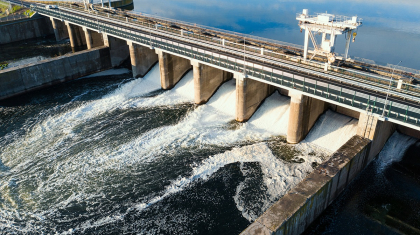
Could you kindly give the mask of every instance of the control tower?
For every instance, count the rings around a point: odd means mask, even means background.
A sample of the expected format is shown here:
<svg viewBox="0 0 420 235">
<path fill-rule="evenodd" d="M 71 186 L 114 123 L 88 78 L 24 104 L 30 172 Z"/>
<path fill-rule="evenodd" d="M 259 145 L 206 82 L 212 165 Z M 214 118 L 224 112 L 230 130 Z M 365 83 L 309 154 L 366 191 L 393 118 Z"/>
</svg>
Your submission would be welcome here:
<svg viewBox="0 0 420 235">
<path fill-rule="evenodd" d="M 335 60 L 335 43 L 337 35 L 346 34 L 346 43 L 344 60 L 348 58 L 348 53 L 352 36 L 353 38 L 353 43 L 355 40 L 357 28 L 362 25 L 362 19 L 355 16 L 351 17 L 336 15 L 325 13 L 318 13 L 315 15 L 308 15 L 308 9 L 304 9 L 302 13 L 297 13 L 296 19 L 298 20 L 301 31 L 305 29 L 304 54 L 304 60 L 307 60 L 309 38 L 310 38 L 314 47 L 314 51 L 311 59 L 316 55 L 327 56 L 329 63 L 333 63 Z M 315 38 L 316 34 L 322 34 L 322 40 L 321 44 L 318 44 Z"/>
</svg>

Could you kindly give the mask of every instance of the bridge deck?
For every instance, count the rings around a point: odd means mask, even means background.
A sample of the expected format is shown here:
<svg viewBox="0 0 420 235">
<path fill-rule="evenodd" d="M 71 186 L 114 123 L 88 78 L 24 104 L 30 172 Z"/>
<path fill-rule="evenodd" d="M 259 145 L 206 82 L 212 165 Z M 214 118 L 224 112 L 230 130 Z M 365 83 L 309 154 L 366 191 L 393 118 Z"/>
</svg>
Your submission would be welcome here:
<svg viewBox="0 0 420 235">
<path fill-rule="evenodd" d="M 57 9 L 47 9 L 41 4 L 33 4 L 32 9 L 40 14 L 62 20 L 119 38 L 132 41 L 138 44 L 155 48 L 184 58 L 197 60 L 205 64 L 231 72 L 244 74 L 249 78 L 273 85 L 281 88 L 298 90 L 309 96 L 362 112 L 367 112 L 380 117 L 385 114 L 383 118 L 395 123 L 420 130 L 420 88 L 406 84 L 402 89 L 396 89 L 396 83 L 391 84 L 389 103 L 385 105 L 385 99 L 388 89 L 389 79 L 382 77 L 344 68 L 334 67 L 329 71 L 324 71 L 324 64 L 314 62 L 307 64 L 303 64 L 298 57 L 280 54 L 266 49 L 261 54 L 261 48 L 225 40 L 215 36 L 214 30 L 208 35 L 191 33 L 179 28 L 157 25 L 148 21 L 118 16 L 101 12 L 90 13 L 82 10 L 64 7 Z"/>
</svg>

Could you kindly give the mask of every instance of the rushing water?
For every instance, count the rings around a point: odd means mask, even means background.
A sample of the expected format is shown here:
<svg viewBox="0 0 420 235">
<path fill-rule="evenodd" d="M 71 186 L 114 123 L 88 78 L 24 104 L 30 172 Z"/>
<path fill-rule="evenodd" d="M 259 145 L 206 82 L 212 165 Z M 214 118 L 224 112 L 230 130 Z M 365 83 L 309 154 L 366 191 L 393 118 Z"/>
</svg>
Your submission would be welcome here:
<svg viewBox="0 0 420 235">
<path fill-rule="evenodd" d="M 40 38 L 16 42 L 3 45 L 0 46 L 0 64 L 8 64 L 7 68 L 14 67 L 31 63 L 35 63 L 42 60 L 49 58 L 63 55 L 72 51 L 69 41 L 65 40 L 57 42 L 52 34 L 52 37 Z"/>
<path fill-rule="evenodd" d="M 160 90 L 159 69 L 156 65 L 144 78 L 131 79 L 124 69 L 115 70 L 28 94 L 0 104 L 0 204 L 0 231 L 8 233 L 41 233 L 98 234 L 109 233 L 170 234 L 237 234 L 310 172 L 332 152 L 351 137 L 348 132 L 355 132 L 356 120 L 329 111 L 322 115 L 304 143 L 295 149 L 284 143 L 288 120 L 289 99 L 276 92 L 267 99 L 247 123 L 242 124 L 235 122 L 235 81 L 231 80 L 223 84 L 205 106 L 193 106 L 193 79 L 192 72 L 187 73 L 174 89 L 167 91 Z M 325 123 L 335 123 L 333 128 L 325 128 Z"/>
<path fill-rule="evenodd" d="M 304 234 L 419 234 L 420 228 L 420 160 L 419 158 L 420 144 L 417 139 L 395 132 L 390 138 L 379 155 L 355 180 L 345 191 L 307 230 Z"/>
</svg>

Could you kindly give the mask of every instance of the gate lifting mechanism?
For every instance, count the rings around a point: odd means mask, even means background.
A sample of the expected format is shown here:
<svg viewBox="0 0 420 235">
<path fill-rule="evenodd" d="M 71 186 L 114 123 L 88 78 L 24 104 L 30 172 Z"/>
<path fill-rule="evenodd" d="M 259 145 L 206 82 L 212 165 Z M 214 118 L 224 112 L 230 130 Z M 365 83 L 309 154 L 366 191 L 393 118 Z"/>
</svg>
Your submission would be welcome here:
<svg viewBox="0 0 420 235">
<path fill-rule="evenodd" d="M 336 36 L 343 34 L 346 36 L 346 43 L 344 59 L 345 61 L 348 57 L 348 53 L 350 45 L 350 41 L 353 36 L 353 43 L 355 40 L 357 28 L 362 25 L 362 19 L 356 16 L 350 17 L 329 14 L 327 13 L 319 13 L 316 15 L 308 15 L 308 9 L 304 9 L 302 13 L 298 13 L 296 18 L 299 22 L 300 30 L 305 30 L 304 53 L 304 60 L 307 60 L 309 38 L 310 38 L 314 47 L 313 55 L 310 60 L 316 55 L 326 56 L 330 65 L 335 61 L 335 44 Z M 316 34 L 322 34 L 322 41 L 319 46 L 315 38 Z"/>
</svg>

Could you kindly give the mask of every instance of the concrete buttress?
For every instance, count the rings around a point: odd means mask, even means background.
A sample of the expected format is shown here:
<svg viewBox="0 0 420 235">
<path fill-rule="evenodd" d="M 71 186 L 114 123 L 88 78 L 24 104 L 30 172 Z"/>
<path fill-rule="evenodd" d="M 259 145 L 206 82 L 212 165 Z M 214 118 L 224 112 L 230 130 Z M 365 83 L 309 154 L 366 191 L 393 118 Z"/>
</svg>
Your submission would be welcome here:
<svg viewBox="0 0 420 235">
<path fill-rule="evenodd" d="M 293 144 L 299 143 L 307 135 L 318 118 L 329 106 L 324 102 L 304 95 L 300 92 L 295 90 L 289 90 L 289 96 L 291 97 L 289 118 L 287 136 L 287 142 Z"/>
<path fill-rule="evenodd" d="M 267 84 L 247 78 L 241 73 L 234 73 L 234 77 L 236 80 L 236 120 L 240 122 L 244 122 L 248 120 L 253 114 L 257 109 L 263 100 L 274 91 L 273 87 Z"/>
<path fill-rule="evenodd" d="M 155 51 L 147 47 L 141 46 L 142 45 L 137 45 L 130 41 L 127 42 L 127 43 L 129 47 L 130 56 L 132 68 L 133 77 L 137 78 L 138 77 L 144 77 L 147 73 L 158 61 L 158 56 L 155 52 Z"/>
<path fill-rule="evenodd" d="M 225 71 L 202 64 L 195 60 L 191 60 L 191 65 L 193 65 L 194 83 L 194 102 L 197 104 L 203 104 L 207 102 L 215 92 L 222 83 L 232 78 L 233 74 Z"/>
<path fill-rule="evenodd" d="M 162 89 L 172 89 L 180 79 L 184 76 L 186 72 L 190 70 L 191 68 L 190 60 L 173 55 L 164 52 L 156 48 L 156 53 L 158 54 L 159 60 L 160 76 Z"/>
</svg>

